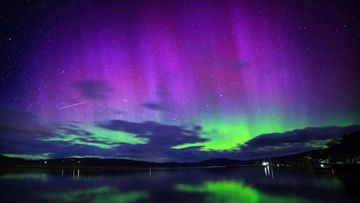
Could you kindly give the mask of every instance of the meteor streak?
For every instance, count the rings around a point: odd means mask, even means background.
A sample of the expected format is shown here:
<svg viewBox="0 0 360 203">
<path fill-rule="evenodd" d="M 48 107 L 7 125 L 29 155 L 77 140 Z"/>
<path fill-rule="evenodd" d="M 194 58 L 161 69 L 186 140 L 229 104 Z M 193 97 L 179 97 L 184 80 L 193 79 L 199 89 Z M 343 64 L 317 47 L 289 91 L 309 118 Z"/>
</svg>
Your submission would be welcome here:
<svg viewBox="0 0 360 203">
<path fill-rule="evenodd" d="M 62 110 L 68 108 L 80 105 L 87 103 L 87 101 L 82 102 L 78 103 L 77 103 L 65 106 L 58 108 L 58 110 Z"/>
</svg>

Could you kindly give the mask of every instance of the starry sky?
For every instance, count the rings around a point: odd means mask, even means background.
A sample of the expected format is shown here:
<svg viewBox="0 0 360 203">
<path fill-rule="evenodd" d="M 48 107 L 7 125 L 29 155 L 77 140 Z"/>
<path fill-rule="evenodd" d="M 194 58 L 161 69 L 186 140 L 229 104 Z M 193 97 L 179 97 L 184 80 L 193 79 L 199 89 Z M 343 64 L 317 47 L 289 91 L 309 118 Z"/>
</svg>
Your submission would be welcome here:
<svg viewBox="0 0 360 203">
<path fill-rule="evenodd" d="M 297 129 L 304 129 L 300 134 L 310 127 L 325 128 L 327 132 L 344 132 L 338 128 L 360 124 L 360 59 L 360 4 L 356 1 L 210 1 L 139 1 L 96 1 L 90 0 L 68 1 L 29 1 L 1 1 L 0 12 L 0 57 L 1 61 L 0 80 L 0 153 L 9 156 L 39 159 L 50 158 L 95 156 L 160 161 L 192 161 L 214 157 L 251 158 L 256 148 L 250 148 L 255 139 L 283 133 L 287 136 L 296 137 Z M 286 153 L 319 145 L 328 139 L 317 139 L 317 133 L 312 133 L 307 143 L 287 146 Z M 273 152 L 284 153 L 283 148 L 276 146 L 266 146 L 266 153 Z"/>
</svg>

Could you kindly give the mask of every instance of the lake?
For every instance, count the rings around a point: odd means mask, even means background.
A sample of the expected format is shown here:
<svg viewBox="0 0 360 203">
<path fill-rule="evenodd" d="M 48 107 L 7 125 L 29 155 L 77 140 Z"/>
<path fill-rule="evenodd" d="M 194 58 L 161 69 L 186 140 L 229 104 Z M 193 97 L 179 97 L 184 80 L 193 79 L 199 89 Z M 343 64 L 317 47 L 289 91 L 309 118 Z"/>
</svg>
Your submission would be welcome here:
<svg viewBox="0 0 360 203">
<path fill-rule="evenodd" d="M 319 202 L 359 202 L 359 190 L 356 186 L 356 179 L 350 174 L 336 174 L 331 170 L 314 171 L 309 169 L 299 169 L 259 167 L 255 168 L 218 168 L 196 169 L 149 169 L 108 171 L 60 169 L 47 170 L 43 169 L 24 169 L 0 170 L 0 202 L 8 203 L 35 202 L 86 202 L 95 203 L 106 202 L 127 203 L 156 202 L 176 203 L 191 202 L 198 203 L 205 202 L 209 203 L 268 202 L 286 203 Z"/>
</svg>

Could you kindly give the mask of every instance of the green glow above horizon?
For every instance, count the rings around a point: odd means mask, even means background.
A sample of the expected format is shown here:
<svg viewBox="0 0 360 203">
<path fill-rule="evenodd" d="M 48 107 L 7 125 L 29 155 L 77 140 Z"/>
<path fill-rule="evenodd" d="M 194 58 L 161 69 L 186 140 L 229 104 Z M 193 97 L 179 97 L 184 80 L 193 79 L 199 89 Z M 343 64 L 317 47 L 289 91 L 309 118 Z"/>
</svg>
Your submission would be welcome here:
<svg viewBox="0 0 360 203">
<path fill-rule="evenodd" d="M 360 131 L 360 127 L 330 131 L 326 129 L 302 130 L 311 127 L 346 126 L 360 123 L 360 56 L 360 30 L 360 0 L 349 3 L 342 1 L 328 4 L 297 0 L 296 4 L 289 0 L 283 2 L 240 0 L 126 0 L 56 0 L 41 0 L 41 7 L 34 2 L 12 4 L 0 14 L 3 35 L 0 39 L 1 54 L 0 95 L 0 153 L 6 153 L 12 157 L 31 159 L 61 159 L 71 157 L 94 157 L 106 159 L 126 159 L 148 162 L 195 162 L 219 158 L 250 160 L 300 153 L 326 147 L 328 140 L 339 137 L 347 131 Z M 303 134 L 288 132 L 299 129 Z M 49 156 L 38 153 L 51 152 Z"/>
<path fill-rule="evenodd" d="M 119 192 L 114 188 L 106 186 L 102 186 L 100 187 L 66 192 L 52 193 L 44 195 L 45 198 L 56 202 L 66 203 L 77 202 L 81 202 L 100 203 L 104 202 L 111 203 L 134 203 L 141 200 L 144 200 L 148 198 L 148 193 L 146 192 L 133 191 L 127 192 Z"/>
<path fill-rule="evenodd" d="M 274 112 L 267 114 L 258 114 L 254 116 L 239 116 L 239 114 L 217 118 L 213 115 L 205 117 L 199 121 L 199 126 L 201 126 L 201 132 L 198 136 L 207 140 L 206 141 L 190 143 L 182 143 L 171 147 L 170 149 L 179 150 L 191 147 L 197 147 L 201 151 L 216 151 L 220 152 L 233 151 L 237 151 L 241 149 L 241 146 L 250 140 L 260 135 L 270 133 L 281 133 L 292 130 L 308 127 L 306 119 L 284 119 L 286 118 L 291 118 L 279 110 L 275 110 L 279 112 Z M 139 145 L 149 143 L 149 139 L 128 132 L 111 130 L 94 126 L 89 124 L 79 126 L 84 130 L 90 133 L 89 135 L 77 134 L 67 134 L 59 130 L 55 131 L 54 137 L 40 138 L 37 139 L 48 142 L 64 142 L 73 145 L 80 145 L 89 146 L 106 150 L 112 149 L 121 146 L 122 144 Z M 318 126 L 329 126 L 334 120 L 326 122 L 318 123 Z M 349 121 L 339 119 L 337 122 L 341 124 L 348 123 Z M 322 143 L 316 143 L 317 145 L 322 145 Z"/>
<path fill-rule="evenodd" d="M 259 135 L 268 133 L 283 132 L 291 130 L 296 128 L 301 128 L 305 127 L 305 122 L 295 122 L 285 121 L 280 119 L 279 115 L 273 115 L 275 116 L 270 116 L 260 119 L 248 119 L 244 117 L 217 119 L 208 119 L 204 120 L 201 124 L 202 128 L 202 133 L 199 137 L 207 139 L 207 141 L 202 142 L 190 143 L 186 143 L 178 145 L 171 147 L 174 149 L 182 149 L 190 147 L 200 147 L 200 151 L 235 151 L 240 149 L 241 145 L 254 138 Z"/>
<path fill-rule="evenodd" d="M 175 186 L 175 189 L 182 192 L 196 193 L 205 194 L 205 203 L 237 203 L 241 202 L 254 203 L 274 203 L 272 202 L 281 203 L 301 203 L 306 201 L 294 197 L 288 196 L 277 196 L 264 193 L 249 186 L 240 181 L 226 180 L 220 181 L 209 181 L 205 182 L 201 185 L 197 185 L 179 184 Z"/>
<path fill-rule="evenodd" d="M 31 160 L 47 159 L 51 159 L 52 157 L 52 153 L 48 153 L 32 154 L 21 154 L 9 153 L 5 153 L 1 155 L 12 158 L 19 158 Z"/>
<path fill-rule="evenodd" d="M 38 138 L 43 141 L 54 142 L 64 142 L 69 143 L 73 145 L 83 145 L 90 146 L 103 149 L 111 149 L 119 146 L 122 144 L 132 144 L 130 145 L 145 144 L 149 142 L 147 138 L 138 137 L 133 134 L 121 131 L 115 131 L 97 127 L 91 127 L 86 130 L 91 134 L 86 136 L 82 135 L 70 134 L 66 134 L 62 132 L 57 132 L 56 136 L 45 138 Z"/>
</svg>

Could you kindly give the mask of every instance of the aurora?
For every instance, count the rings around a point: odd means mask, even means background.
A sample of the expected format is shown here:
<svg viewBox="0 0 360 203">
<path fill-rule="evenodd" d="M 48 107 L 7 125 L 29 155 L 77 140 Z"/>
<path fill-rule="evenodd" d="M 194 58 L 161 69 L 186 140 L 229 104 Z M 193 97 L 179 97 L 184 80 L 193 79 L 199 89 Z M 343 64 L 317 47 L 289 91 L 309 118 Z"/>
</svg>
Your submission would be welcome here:
<svg viewBox="0 0 360 203">
<path fill-rule="evenodd" d="M 1 46 L 4 47 L 1 73 L 0 112 L 0 154 L 30 159 L 96 156 L 106 158 L 125 158 L 152 161 L 193 161 L 216 157 L 251 159 L 253 154 L 258 148 L 267 149 L 262 155 L 300 152 L 325 146 L 331 137 L 318 140 L 315 133 L 300 146 L 259 146 L 255 149 L 249 145 L 264 135 L 283 133 L 290 136 L 301 129 L 307 132 L 309 128 L 346 127 L 360 124 L 360 93 L 358 52 L 359 28 L 350 11 L 339 5 L 339 12 L 329 12 L 322 4 L 311 3 L 312 9 L 302 1 L 282 3 L 242 1 L 141 1 L 93 1 L 48 1 L 41 9 L 33 2 L 20 4 L 16 14 L 9 12 L 3 16 Z"/>
<path fill-rule="evenodd" d="M 275 202 L 284 203 L 296 203 L 307 202 L 306 200 L 300 199 L 296 197 L 286 196 L 279 196 L 267 194 L 260 191 L 247 185 L 240 181 L 228 180 L 224 180 L 220 181 L 211 181 L 205 182 L 201 185 L 193 185 L 179 184 L 174 187 L 179 191 L 190 193 L 194 193 L 205 194 L 205 202 L 210 203 L 215 203 L 219 202 L 228 203 L 244 202 L 255 203 L 260 203 L 258 202 L 267 203 Z"/>
</svg>

